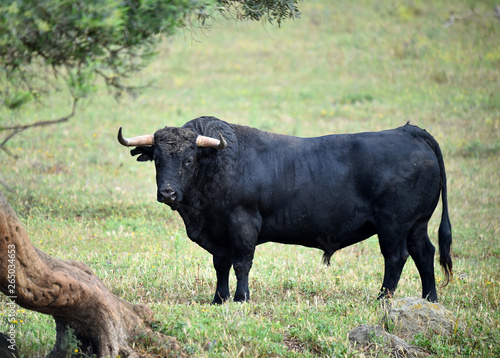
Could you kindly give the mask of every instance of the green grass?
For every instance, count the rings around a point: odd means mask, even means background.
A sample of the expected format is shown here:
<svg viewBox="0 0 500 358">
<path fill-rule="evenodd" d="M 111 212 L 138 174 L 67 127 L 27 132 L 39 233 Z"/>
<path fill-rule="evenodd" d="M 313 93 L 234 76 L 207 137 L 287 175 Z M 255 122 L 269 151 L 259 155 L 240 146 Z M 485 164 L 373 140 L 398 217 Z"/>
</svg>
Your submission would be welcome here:
<svg viewBox="0 0 500 358">
<path fill-rule="evenodd" d="M 472 357 L 499 356 L 500 338 L 500 187 L 498 183 L 500 163 L 500 53 L 498 45 L 500 22 L 491 16 L 495 1 L 472 2 L 422 1 L 387 2 L 307 1 L 301 4 L 302 18 L 278 28 L 256 23 L 231 23 L 219 18 L 209 31 L 187 31 L 165 41 L 155 62 L 134 80 L 140 83 L 156 78 L 155 84 L 134 101 L 126 97 L 116 103 L 102 86 L 96 96 L 83 100 L 77 116 L 59 127 L 34 129 L 11 140 L 10 145 L 18 160 L 1 153 L 0 187 L 22 221 L 36 247 L 58 258 L 84 261 L 118 295 L 130 301 L 150 304 L 157 316 L 156 330 L 175 336 L 189 355 L 201 357 L 354 356 L 368 355 L 348 345 L 347 332 L 361 324 L 379 324 L 383 311 L 375 299 L 383 277 L 383 261 L 375 237 L 334 254 L 330 268 L 321 265 L 321 251 L 269 243 L 258 247 L 250 277 L 251 301 L 245 305 L 229 303 L 217 308 L 209 305 L 216 285 L 210 255 L 187 239 L 180 217 L 155 201 L 156 188 L 154 165 L 136 162 L 116 140 L 117 127 L 123 126 L 125 136 L 152 132 L 166 125 L 180 125 L 200 115 L 213 115 L 230 122 L 249 125 L 275 132 L 305 136 L 379 130 L 402 125 L 408 121 L 427 129 L 441 144 L 447 168 L 449 204 L 454 237 L 453 253 L 455 281 L 438 292 L 441 303 L 456 314 L 460 325 L 453 337 L 417 337 L 414 342 L 440 357 L 468 356 Z M 46 356 L 55 340 L 55 331 L 51 317 L 19 309 L 17 339 L 23 357 Z M 44 106 L 27 107 L 17 114 L 0 113 L 2 124 L 25 118 L 30 121 L 54 118 L 70 112 L 70 99 L 55 93 Z M 421 290 L 419 277 L 413 262 L 408 260 L 395 297 L 418 296 Z M 444 29 L 443 24 L 452 12 L 466 15 L 473 4 L 477 14 Z M 440 208 L 430 222 L 429 234 L 436 245 Z M 0 332 L 6 329 L 5 311 L 1 311 Z M 436 276 L 441 281 L 444 275 L 437 269 Z"/>
</svg>

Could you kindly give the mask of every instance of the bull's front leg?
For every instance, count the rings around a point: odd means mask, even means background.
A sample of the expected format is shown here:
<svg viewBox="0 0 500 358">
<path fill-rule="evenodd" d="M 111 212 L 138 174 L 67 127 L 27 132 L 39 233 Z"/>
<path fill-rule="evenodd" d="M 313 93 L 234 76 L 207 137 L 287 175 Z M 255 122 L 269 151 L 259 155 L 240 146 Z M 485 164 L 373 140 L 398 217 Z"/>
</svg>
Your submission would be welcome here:
<svg viewBox="0 0 500 358">
<path fill-rule="evenodd" d="M 250 296 L 248 284 L 249 280 L 249 273 L 252 265 L 253 257 L 253 252 L 251 253 L 238 253 L 233 256 L 233 265 L 235 272 L 237 280 L 237 285 L 234 297 L 234 302 L 243 302 L 249 300 Z"/>
<path fill-rule="evenodd" d="M 216 290 L 212 304 L 221 304 L 228 299 L 230 295 L 229 288 L 229 275 L 232 264 L 231 257 L 229 256 L 224 257 L 213 255 L 213 262 L 215 270 L 216 270 L 217 282 Z"/>
<path fill-rule="evenodd" d="M 232 249 L 232 261 L 237 280 L 237 285 L 234 297 L 234 302 L 243 302 L 249 300 L 250 296 L 248 284 L 249 280 L 249 274 L 252 264 L 255 250 L 261 225 L 261 218 L 259 214 L 250 210 L 239 208 L 234 210 L 232 215 L 229 220 L 230 226 L 230 233 Z"/>
<path fill-rule="evenodd" d="M 188 216 L 191 212 L 186 210 L 180 211 L 185 223 L 188 237 L 193 241 L 213 255 L 213 264 L 216 271 L 217 279 L 217 285 L 216 290 L 212 304 L 221 304 L 228 299 L 230 295 L 229 290 L 229 274 L 232 264 L 232 251 L 230 246 L 222 246 L 216 243 L 208 230 L 204 229 L 205 218 L 201 216 Z"/>
</svg>

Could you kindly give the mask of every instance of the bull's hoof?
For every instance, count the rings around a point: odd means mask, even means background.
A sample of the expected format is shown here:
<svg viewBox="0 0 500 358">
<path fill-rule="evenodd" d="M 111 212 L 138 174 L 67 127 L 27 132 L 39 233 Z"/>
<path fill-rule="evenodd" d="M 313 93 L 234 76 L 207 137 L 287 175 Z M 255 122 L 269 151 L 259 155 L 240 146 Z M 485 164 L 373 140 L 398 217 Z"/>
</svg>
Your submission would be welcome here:
<svg viewBox="0 0 500 358">
<path fill-rule="evenodd" d="M 394 294 L 392 291 L 386 289 L 382 289 L 379 294 L 377 298 L 377 300 L 392 299 Z"/>
<path fill-rule="evenodd" d="M 429 293 L 428 295 L 421 297 L 432 303 L 438 303 L 438 298 L 436 293 Z"/>
<path fill-rule="evenodd" d="M 248 293 L 244 294 L 236 294 L 234 298 L 234 302 L 245 302 L 249 300 L 250 298 Z"/>
<path fill-rule="evenodd" d="M 214 297 L 213 301 L 212 301 L 211 305 L 221 305 L 228 300 L 229 300 L 230 296 L 221 297 L 220 295 L 216 294 Z"/>
</svg>

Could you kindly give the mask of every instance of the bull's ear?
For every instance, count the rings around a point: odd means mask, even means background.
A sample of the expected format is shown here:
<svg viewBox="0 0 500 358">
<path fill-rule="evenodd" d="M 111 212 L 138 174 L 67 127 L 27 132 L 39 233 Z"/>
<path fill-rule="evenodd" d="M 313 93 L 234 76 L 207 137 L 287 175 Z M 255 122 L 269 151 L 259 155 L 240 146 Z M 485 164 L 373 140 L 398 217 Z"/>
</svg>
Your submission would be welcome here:
<svg viewBox="0 0 500 358">
<path fill-rule="evenodd" d="M 131 155 L 134 156 L 139 155 L 139 156 L 136 161 L 142 162 L 147 161 L 151 161 L 153 160 L 154 148 L 151 146 L 140 146 L 131 150 Z"/>
</svg>

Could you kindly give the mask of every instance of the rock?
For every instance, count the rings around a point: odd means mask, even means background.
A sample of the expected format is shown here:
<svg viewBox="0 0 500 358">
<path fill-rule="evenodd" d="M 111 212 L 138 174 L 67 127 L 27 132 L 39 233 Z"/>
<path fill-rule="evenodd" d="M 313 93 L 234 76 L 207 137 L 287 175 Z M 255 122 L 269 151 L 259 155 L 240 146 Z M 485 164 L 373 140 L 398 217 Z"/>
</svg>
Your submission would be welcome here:
<svg viewBox="0 0 500 358">
<path fill-rule="evenodd" d="M 382 351 L 387 354 L 391 354 L 397 356 L 416 358 L 428 357 L 428 353 L 424 350 L 418 347 L 410 345 L 400 338 L 387 332 L 380 325 L 362 325 L 349 332 L 348 337 L 350 343 L 361 347 L 366 350 L 373 350 Z"/>
<path fill-rule="evenodd" d="M 418 334 L 422 333 L 427 336 L 435 334 L 445 336 L 449 336 L 453 333 L 455 326 L 456 318 L 453 313 L 448 310 L 438 303 L 433 303 L 421 298 L 412 298 L 410 297 L 389 301 L 389 307 L 386 312 L 384 319 L 384 324 L 395 328 L 392 332 L 401 337 L 413 337 Z"/>
<path fill-rule="evenodd" d="M 435 334 L 446 336 L 451 335 L 454 331 L 456 319 L 454 315 L 440 304 L 432 303 L 420 298 L 401 298 L 403 299 L 384 301 L 385 306 L 384 324 L 395 329 L 391 330 L 394 334 L 387 333 L 382 326 L 374 325 L 362 325 L 349 332 L 348 338 L 351 343 L 360 347 L 365 352 L 374 351 L 377 355 L 380 353 L 400 357 L 424 358 L 428 356 L 429 352 L 422 348 L 410 345 L 403 338 L 412 338 L 417 334 L 422 333 L 427 336 Z"/>
<path fill-rule="evenodd" d="M 365 345 L 371 343 L 384 344 L 389 344 L 392 346 L 403 346 L 407 345 L 405 341 L 400 338 L 385 331 L 383 327 L 379 325 L 362 325 L 349 332 L 348 337 L 349 341 L 356 344 Z"/>
</svg>

